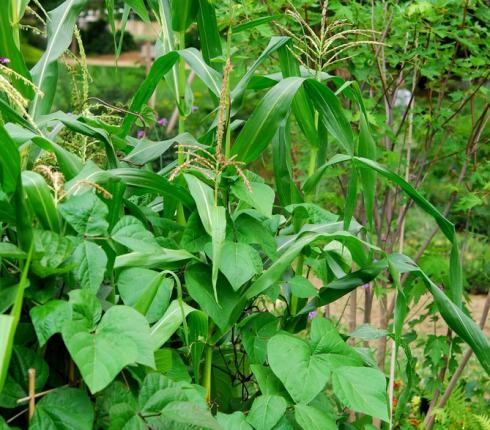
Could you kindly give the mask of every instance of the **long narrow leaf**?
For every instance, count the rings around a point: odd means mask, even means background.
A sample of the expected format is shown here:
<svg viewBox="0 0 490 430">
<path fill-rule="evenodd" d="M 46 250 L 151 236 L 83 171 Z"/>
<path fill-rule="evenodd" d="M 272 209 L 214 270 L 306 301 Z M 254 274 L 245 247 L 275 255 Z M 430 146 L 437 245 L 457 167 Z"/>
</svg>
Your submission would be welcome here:
<svg viewBox="0 0 490 430">
<path fill-rule="evenodd" d="M 35 84 L 41 89 L 44 94 L 42 98 L 35 93 L 30 109 L 31 116 L 36 118 L 49 112 L 53 101 L 56 88 L 57 72 L 57 66 L 56 61 L 71 44 L 74 27 L 77 19 L 83 7 L 87 4 L 87 0 L 67 0 L 49 13 L 48 30 L 48 42 L 43 55 L 39 61 L 31 71 L 32 77 Z"/>
</svg>

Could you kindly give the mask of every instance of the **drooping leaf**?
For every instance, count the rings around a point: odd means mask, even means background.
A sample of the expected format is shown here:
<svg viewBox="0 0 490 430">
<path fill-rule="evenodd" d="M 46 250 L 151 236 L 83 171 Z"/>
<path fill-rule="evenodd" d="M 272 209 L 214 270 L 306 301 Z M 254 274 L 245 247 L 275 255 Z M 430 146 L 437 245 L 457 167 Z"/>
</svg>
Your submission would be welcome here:
<svg viewBox="0 0 490 430">
<path fill-rule="evenodd" d="M 118 290 L 125 304 L 134 307 L 147 317 L 149 322 L 152 323 L 158 320 L 163 316 L 169 305 L 173 284 L 172 280 L 163 276 L 157 271 L 136 267 L 121 271 L 117 283 Z"/>
<path fill-rule="evenodd" d="M 171 302 L 162 318 L 152 326 L 150 331 L 151 339 L 151 344 L 154 350 L 156 350 L 162 346 L 175 332 L 182 324 L 185 317 L 195 309 L 185 303 L 180 304 L 178 300 L 175 300 Z"/>
<path fill-rule="evenodd" d="M 26 193 L 29 204 L 42 226 L 46 229 L 51 230 L 57 233 L 60 233 L 60 222 L 59 215 L 56 208 L 55 203 L 48 186 L 43 177 L 38 173 L 31 171 L 22 171 L 22 177 L 23 187 Z"/>
<path fill-rule="evenodd" d="M 184 176 L 189 188 L 189 190 L 193 197 L 202 223 L 207 233 L 211 236 L 212 242 L 212 259 L 213 263 L 212 270 L 212 284 L 216 301 L 218 301 L 216 286 L 218 275 L 218 271 L 222 249 L 226 233 L 226 212 L 224 207 L 215 205 L 214 199 L 213 190 L 193 175 L 185 174 Z"/>
</svg>

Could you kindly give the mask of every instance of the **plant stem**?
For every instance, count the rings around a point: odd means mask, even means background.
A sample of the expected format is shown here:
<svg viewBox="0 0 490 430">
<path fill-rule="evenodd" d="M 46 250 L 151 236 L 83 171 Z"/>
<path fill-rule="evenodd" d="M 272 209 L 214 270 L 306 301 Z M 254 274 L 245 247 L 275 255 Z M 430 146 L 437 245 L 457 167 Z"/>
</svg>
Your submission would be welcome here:
<svg viewBox="0 0 490 430">
<path fill-rule="evenodd" d="M 298 257 L 297 263 L 296 270 L 295 272 L 296 276 L 302 276 L 303 274 L 304 258 L 303 254 Z M 292 294 L 291 295 L 291 301 L 290 312 L 292 316 L 296 315 L 297 311 L 298 303 L 298 297 Z"/>
<path fill-rule="evenodd" d="M 184 133 L 186 129 L 185 124 L 185 116 L 184 112 L 186 79 L 185 70 L 185 61 L 180 57 L 178 65 L 178 87 L 179 101 L 178 99 L 179 107 L 179 134 Z M 182 202 L 178 202 L 177 207 L 177 223 L 186 226 L 186 221 Z M 185 49 L 185 31 L 179 32 L 179 49 Z M 179 147 L 178 162 L 179 166 L 185 162 L 185 155 L 182 153 L 183 149 L 180 145 Z"/>
<path fill-rule="evenodd" d="M 12 21 L 11 21 L 13 36 L 14 41 L 17 47 L 17 48 L 21 49 L 20 48 L 19 22 L 18 9 L 18 0 L 12 0 L 11 3 L 11 17 Z"/>
<path fill-rule="evenodd" d="M 213 345 L 210 344 L 211 336 L 213 329 L 213 324 L 210 322 L 208 338 L 208 343 L 206 347 L 206 352 L 204 365 L 202 385 L 206 390 L 206 400 L 209 404 L 211 400 L 211 381 L 212 371 L 213 349 Z"/>
</svg>

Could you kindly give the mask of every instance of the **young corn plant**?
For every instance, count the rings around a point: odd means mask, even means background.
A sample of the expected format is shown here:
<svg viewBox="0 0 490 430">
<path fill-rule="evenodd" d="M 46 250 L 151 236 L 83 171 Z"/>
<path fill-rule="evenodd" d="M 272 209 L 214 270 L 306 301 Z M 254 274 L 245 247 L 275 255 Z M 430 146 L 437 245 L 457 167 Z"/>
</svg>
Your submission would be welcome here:
<svg viewBox="0 0 490 430">
<path fill-rule="evenodd" d="M 0 261 L 0 401 L 1 425 L 38 429 L 201 428 L 205 429 L 360 428 L 363 424 L 392 428 L 397 411 L 389 401 L 387 375 L 377 367 L 372 350 L 350 341 L 380 334 L 376 332 L 345 334 L 336 323 L 316 311 L 379 277 L 389 278 L 397 292 L 394 325 L 386 334 L 395 341 L 395 360 L 400 347 L 406 355 L 408 373 L 414 364 L 402 329 L 409 307 L 399 278 L 404 275 L 420 278 L 449 327 L 470 347 L 486 372 L 490 372 L 490 345 L 481 330 L 462 308 L 462 273 L 454 225 L 406 181 L 377 162 L 362 94 L 358 84 L 329 76 L 302 75 L 293 37 L 275 36 L 243 74 L 231 69 L 239 61 L 233 48 L 233 22 L 227 21 L 227 51 L 224 55 L 214 3 L 207 0 L 171 1 L 167 0 L 125 1 L 124 18 L 132 10 L 144 20 L 158 24 L 157 58 L 127 107 L 109 121 L 87 110 L 71 115 L 52 109 L 59 57 L 68 49 L 78 16 L 88 2 L 81 0 L 67 0 L 47 15 L 47 50 L 30 72 L 26 69 L 19 42 L 9 31 L 1 31 L 0 55 L 9 58 L 9 85 L 26 101 L 19 104 L 8 95 L 0 97 L 0 220 L 1 224 Z M 372 213 L 376 175 L 398 187 L 437 223 L 452 246 L 450 282 L 443 291 L 406 255 L 387 253 L 372 241 Z M 179 133 L 163 142 L 132 137 L 162 79 L 169 86 L 179 117 Z M 313 192 L 326 172 L 342 164 L 353 177 L 343 215 L 335 214 L 315 203 Z M 186 126 L 192 110 L 192 87 L 186 83 L 189 69 L 206 85 L 215 108 L 206 119 L 207 130 L 197 135 Z M 297 124 L 315 155 L 302 184 L 293 177 L 290 124 Z M 64 130 L 97 143 L 106 156 L 100 162 L 82 158 L 63 141 Z M 272 147 L 274 186 L 256 173 L 256 163 Z M 9 13 L 1 15 L 3 29 L 22 18 L 16 1 L 8 0 Z M 363 227 L 354 217 L 358 186 L 362 187 L 367 224 Z M 197 26 L 201 50 L 186 46 L 186 32 Z M 280 73 L 260 77 L 256 73 L 268 58 Z M 244 107 L 252 94 L 257 100 L 251 114 L 246 116 Z M 164 153 L 172 153 L 174 161 L 157 170 Z M 45 152 L 57 160 L 49 167 L 39 162 Z M 330 31 L 324 14 L 320 39 Z M 346 114 L 345 100 L 349 100 L 357 116 Z M 114 3 L 107 1 L 108 15 L 114 19 Z M 253 92 L 258 79 L 265 93 Z"/>
</svg>

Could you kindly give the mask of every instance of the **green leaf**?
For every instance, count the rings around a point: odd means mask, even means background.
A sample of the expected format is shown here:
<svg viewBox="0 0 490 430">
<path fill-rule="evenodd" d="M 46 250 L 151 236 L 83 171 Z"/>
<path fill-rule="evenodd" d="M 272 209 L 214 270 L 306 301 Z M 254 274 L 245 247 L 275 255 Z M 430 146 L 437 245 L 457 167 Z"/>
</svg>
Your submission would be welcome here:
<svg viewBox="0 0 490 430">
<path fill-rule="evenodd" d="M 181 0 L 177 1 L 173 0 L 171 3 L 172 7 L 171 11 L 172 21 L 172 29 L 177 32 L 184 32 L 189 26 L 194 18 L 197 11 L 197 0 Z"/>
<path fill-rule="evenodd" d="M 49 373 L 49 368 L 45 361 L 34 351 L 23 346 L 17 345 L 13 347 L 12 359 L 9 368 L 9 372 L 6 383 L 1 392 L 0 397 L 0 407 L 15 408 L 19 406 L 16 400 L 28 396 L 28 369 L 33 368 L 36 370 L 36 376 L 35 387 L 38 392 L 42 390 L 48 379 Z"/>
<path fill-rule="evenodd" d="M 347 406 L 357 412 L 360 412 L 383 420 L 389 422 L 388 409 L 388 401 L 386 393 L 386 379 L 383 373 L 377 369 L 361 367 L 346 366 L 342 366 L 334 369 L 332 376 L 333 389 L 336 396 Z"/>
<path fill-rule="evenodd" d="M 385 330 L 377 328 L 369 324 L 362 324 L 355 329 L 349 336 L 354 337 L 366 340 L 374 340 L 386 336 L 388 332 Z"/>
<path fill-rule="evenodd" d="M 257 69 L 271 54 L 275 52 L 288 42 L 289 38 L 282 36 L 280 37 L 272 37 L 268 45 L 251 66 L 247 70 L 247 71 L 242 77 L 231 93 L 232 105 L 232 116 L 236 113 L 242 104 L 244 93 L 253 75 Z"/>
<path fill-rule="evenodd" d="M 150 331 L 151 339 L 151 344 L 154 350 L 156 350 L 166 343 L 175 332 L 182 324 L 185 317 L 195 309 L 185 303 L 180 304 L 178 300 L 173 300 L 168 307 L 162 318 L 152 326 Z"/>
<path fill-rule="evenodd" d="M 263 365 L 256 364 L 252 364 L 250 367 L 257 381 L 260 391 L 264 395 L 279 395 L 284 397 L 288 396 L 288 395 L 279 379 L 275 375 L 270 368 Z"/>
<path fill-rule="evenodd" d="M 93 333 L 85 322 L 72 321 L 63 328 L 63 339 L 70 354 L 77 365 L 85 382 L 92 393 L 98 392 L 107 386 L 125 366 L 135 363 L 140 363 L 154 368 L 153 349 L 148 324 L 145 318 L 132 308 L 125 306 L 113 306 L 105 314 Z"/>
<path fill-rule="evenodd" d="M 158 268 L 167 269 L 172 263 L 196 258 L 193 255 L 186 251 L 181 249 L 176 249 L 159 248 L 151 252 L 134 252 L 121 255 L 115 258 L 114 268 L 131 267 L 135 267 Z"/>
<path fill-rule="evenodd" d="M 131 306 L 145 315 L 148 321 L 152 323 L 160 319 L 168 307 L 173 287 L 173 281 L 169 278 L 165 278 L 161 273 L 151 270 L 138 267 L 122 270 L 118 278 L 117 287 L 122 299 L 126 305 Z"/>
<path fill-rule="evenodd" d="M 71 388 L 59 388 L 43 397 L 37 404 L 35 412 L 28 430 L 89 430 L 93 428 L 94 414 L 93 407 L 87 395 L 79 389 Z"/>
<path fill-rule="evenodd" d="M 73 245 L 71 241 L 64 237 L 50 231 L 35 230 L 34 235 L 34 254 L 32 264 L 32 271 L 37 275 L 43 278 L 55 274 L 59 274 L 68 272 L 74 267 L 69 260 L 73 252 Z"/>
<path fill-rule="evenodd" d="M 253 314 L 240 322 L 240 331 L 242 338 L 243 347 L 247 353 L 249 362 L 254 363 L 262 364 L 266 361 L 267 351 L 267 344 L 270 338 L 278 332 L 278 319 L 270 313 L 260 313 L 262 312 Z"/>
<path fill-rule="evenodd" d="M 177 199 L 182 202 L 184 206 L 193 207 L 194 203 L 191 197 L 185 188 L 170 182 L 163 177 L 150 171 L 131 168 L 110 169 L 110 174 L 120 178 L 127 186 L 135 187 L 148 192 L 158 194 L 173 199 Z"/>
<path fill-rule="evenodd" d="M 350 155 L 354 150 L 352 129 L 346 117 L 339 99 L 328 87 L 314 79 L 307 79 L 304 87 L 309 98 L 318 112 L 320 120 L 326 129 Z"/>
<path fill-rule="evenodd" d="M 247 187 L 243 181 L 241 179 L 231 186 L 231 191 L 235 196 L 257 210 L 260 213 L 266 217 L 270 218 L 272 215 L 272 211 L 275 195 L 273 190 L 268 185 L 257 182 L 250 182 L 251 192 Z"/>
<path fill-rule="evenodd" d="M 250 411 L 247 420 L 256 430 L 271 430 L 284 414 L 286 410 L 287 404 L 286 400 L 282 397 L 275 395 L 261 395 L 254 400 Z"/>
<path fill-rule="evenodd" d="M 208 267 L 203 264 L 189 266 L 185 272 L 185 281 L 187 289 L 190 295 L 210 317 L 224 333 L 238 318 L 244 306 L 244 299 L 237 293 L 236 293 L 225 279 L 221 277 L 219 283 L 220 287 L 217 292 L 219 302 L 214 298 L 211 276 L 209 272 Z"/>
<path fill-rule="evenodd" d="M 197 22 L 197 26 L 199 34 L 200 45 L 203 57 L 206 63 L 218 70 L 221 70 L 221 65 L 218 63 L 213 63 L 212 60 L 222 55 L 222 51 L 221 40 L 217 23 L 214 3 L 209 0 L 198 0 Z"/>
<path fill-rule="evenodd" d="M 71 196 L 68 200 L 60 205 L 59 209 L 63 217 L 79 234 L 86 236 L 102 236 L 107 234 L 108 226 L 106 219 L 109 211 L 106 205 L 92 192 L 85 192 L 83 195 Z"/>
<path fill-rule="evenodd" d="M 28 70 L 21 52 L 14 39 L 14 35 L 16 31 L 19 31 L 19 23 L 14 21 L 20 20 L 21 16 L 12 17 L 13 6 L 18 5 L 12 0 L 6 0 L 3 4 L 3 12 L 0 16 L 0 57 L 8 58 L 10 60 L 9 67 L 29 81 L 32 79 Z M 33 90 L 21 79 L 19 79 L 14 76 L 10 76 L 14 86 L 25 98 L 30 99 L 33 95 Z"/>
<path fill-rule="evenodd" d="M 317 296 L 318 292 L 314 285 L 307 279 L 301 276 L 295 276 L 287 281 L 287 283 L 290 288 L 293 295 L 302 298 L 307 298 Z"/>
<path fill-rule="evenodd" d="M 315 125 L 315 112 L 311 102 L 304 88 L 300 88 L 297 92 L 292 102 L 292 109 L 298 124 L 310 145 L 316 147 L 320 147 L 320 136 Z M 282 75 L 284 77 L 301 76 L 301 73 L 298 61 L 294 56 L 292 52 L 293 46 L 292 40 L 291 40 L 279 49 L 279 57 Z"/>
<path fill-rule="evenodd" d="M 236 155 L 238 159 L 247 163 L 257 159 L 267 146 L 275 134 L 280 124 L 284 119 L 289 111 L 292 100 L 298 89 L 303 84 L 304 78 L 291 77 L 283 80 L 274 86 L 261 100 L 237 137 L 232 149 L 232 155 Z"/>
<path fill-rule="evenodd" d="M 221 427 L 209 411 L 204 410 L 193 402 L 187 401 L 175 401 L 168 404 L 161 412 L 163 420 L 171 420 L 182 424 L 199 427 L 212 430 L 222 430 Z"/>
<path fill-rule="evenodd" d="M 203 250 L 206 244 L 210 241 L 210 237 L 204 229 L 200 220 L 198 212 L 193 212 L 188 219 L 181 241 L 181 247 L 185 249 L 190 252 L 199 252 Z"/>
<path fill-rule="evenodd" d="M 225 242 L 222 249 L 222 255 L 219 264 L 219 270 L 223 273 L 230 283 L 233 289 L 236 291 L 245 283 L 262 270 L 262 263 L 259 255 L 255 249 L 245 243 Z"/>
<path fill-rule="evenodd" d="M 171 139 L 160 141 L 151 141 L 144 139 L 139 140 L 127 137 L 127 139 L 131 141 L 139 142 L 138 144 L 123 160 L 142 165 L 159 157 L 165 153 L 170 147 L 176 143 L 181 144 L 192 144 L 197 145 L 198 143 L 193 136 L 188 133 L 183 133 L 171 138 Z"/>
<path fill-rule="evenodd" d="M 314 407 L 301 404 L 297 404 L 295 407 L 295 418 L 297 422 L 303 430 L 337 430 L 338 428 L 335 419 L 325 412 Z"/>
<path fill-rule="evenodd" d="M 373 217 L 375 200 L 376 184 L 376 173 L 369 169 L 361 168 L 359 171 L 363 192 L 365 211 L 366 217 L 371 231 L 374 231 L 374 219 Z M 358 149 L 357 153 L 361 157 L 373 160 L 376 158 L 376 146 L 369 130 L 367 120 L 364 114 L 360 114 L 360 125 Z"/>
<path fill-rule="evenodd" d="M 303 201 L 303 197 L 297 187 L 293 179 L 289 123 L 288 121 L 283 121 L 280 125 L 272 140 L 272 158 L 275 181 L 278 196 L 280 201 L 284 207 L 293 203 L 299 203 Z"/>
<path fill-rule="evenodd" d="M 283 333 L 279 333 L 270 339 L 268 345 L 268 358 L 269 364 L 273 372 L 281 381 L 295 402 L 307 404 L 315 398 L 324 388 L 328 380 L 330 372 L 330 367 L 328 363 L 321 354 L 315 354 L 307 342 L 291 335 Z"/>
<path fill-rule="evenodd" d="M 254 430 L 247 422 L 247 417 L 240 411 L 236 411 L 231 414 L 226 414 L 218 412 L 216 416 L 218 422 L 224 430 Z"/>
<path fill-rule="evenodd" d="M 20 157 L 18 149 L 15 143 L 2 125 L 0 125 L 0 183 L 4 192 L 7 193 L 11 193 L 16 189 L 21 170 L 20 163 Z"/>
<path fill-rule="evenodd" d="M 61 333 L 63 327 L 65 323 L 71 321 L 72 317 L 72 310 L 71 306 L 68 302 L 61 300 L 52 300 L 45 304 L 33 307 L 30 311 L 31 318 L 40 346 L 44 346 L 51 336 L 56 333 Z"/>
<path fill-rule="evenodd" d="M 111 234 L 111 238 L 115 241 L 125 246 L 133 251 L 146 253 L 159 252 L 160 247 L 156 241 L 152 233 L 148 231 L 142 222 L 135 217 L 126 215 L 118 221 L 112 230 Z"/>
<path fill-rule="evenodd" d="M 132 125 L 138 117 L 134 113 L 139 113 L 150 98 L 154 92 L 158 84 L 161 80 L 172 68 L 179 58 L 178 52 L 170 52 L 158 58 L 153 63 L 151 69 L 144 81 L 139 87 L 128 109 L 128 112 L 124 118 L 122 125 L 121 124 L 119 135 L 123 137 L 127 135 Z"/>
<path fill-rule="evenodd" d="M 2 258 L 19 259 L 24 259 L 27 257 L 26 253 L 13 244 L 12 243 L 4 242 L 0 242 L 0 257 Z"/>
<path fill-rule="evenodd" d="M 191 348 L 192 363 L 194 376 L 194 381 L 200 381 L 200 362 L 206 345 L 206 341 L 208 337 L 208 317 L 204 312 L 197 310 L 189 314 L 187 319 L 189 331 L 189 341 Z"/>
<path fill-rule="evenodd" d="M 232 26 L 232 33 L 235 34 L 248 30 L 252 29 L 278 19 L 282 16 L 278 15 L 273 15 L 271 16 L 259 17 L 259 18 L 248 20 L 237 25 Z"/>
<path fill-rule="evenodd" d="M 442 316 L 450 328 L 460 336 L 471 348 L 487 373 L 490 374 L 490 343 L 478 325 L 468 316 L 442 291 L 429 278 L 411 259 L 406 256 L 398 254 L 395 254 L 389 257 L 389 262 L 401 273 L 412 272 L 421 278 L 427 288 L 432 295 Z"/>
<path fill-rule="evenodd" d="M 124 2 L 134 10 L 139 16 L 143 21 L 147 22 L 151 21 L 150 20 L 144 0 L 124 0 Z"/>
<path fill-rule="evenodd" d="M 41 175 L 32 171 L 22 171 L 22 183 L 30 206 L 43 228 L 59 233 L 61 232 L 59 216 L 54 201 L 47 183 Z"/>
<path fill-rule="evenodd" d="M 220 73 L 206 64 L 200 52 L 194 48 L 187 48 L 179 51 L 179 55 L 184 59 L 189 66 L 206 85 L 207 87 L 215 96 L 220 97 L 221 89 L 221 83 L 222 79 Z"/>
<path fill-rule="evenodd" d="M 89 290 L 94 293 L 97 293 L 102 282 L 103 281 L 108 259 L 102 247 L 90 241 L 84 240 L 78 245 L 73 254 L 73 261 L 76 265 L 73 271 L 75 278 L 80 284 L 80 288 Z"/>
<path fill-rule="evenodd" d="M 298 255 L 299 255 L 303 248 L 317 241 L 329 241 L 336 240 L 344 244 L 350 250 L 353 255 L 359 255 L 359 259 L 363 257 L 365 253 L 362 247 L 363 243 L 355 236 L 347 232 L 341 231 L 335 233 L 310 232 L 303 233 L 298 237 L 294 236 L 283 242 L 280 248 L 283 252 L 281 256 L 273 262 L 273 264 L 258 277 L 247 290 L 246 295 L 249 299 L 263 292 L 275 283 Z M 334 231 L 339 229 L 339 223 L 332 223 L 322 227 L 326 231 Z"/>
<path fill-rule="evenodd" d="M 189 188 L 190 193 L 194 199 L 201 221 L 207 233 L 211 236 L 212 242 L 212 258 L 213 262 L 212 271 L 212 284 L 216 301 L 218 302 L 218 298 L 216 286 L 218 275 L 218 271 L 222 249 L 226 234 L 226 211 L 224 207 L 215 205 L 213 191 L 212 189 L 194 176 L 186 174 L 184 176 Z"/>
<path fill-rule="evenodd" d="M 36 93 L 34 96 L 30 109 L 31 116 L 36 118 L 41 115 L 49 113 L 54 97 L 56 88 L 57 74 L 57 60 L 71 44 L 73 31 L 77 18 L 84 7 L 87 3 L 87 0 L 65 0 L 61 5 L 48 13 L 49 18 L 47 27 L 48 39 L 47 45 L 41 58 L 31 71 L 34 84 L 44 93 L 43 97 Z"/>
<path fill-rule="evenodd" d="M 94 328 L 100 319 L 102 314 L 102 307 L 100 301 L 95 294 L 87 290 L 83 290 L 77 289 L 69 292 L 69 302 L 72 306 L 72 311 L 73 321 L 84 321 L 90 328 Z"/>
</svg>

